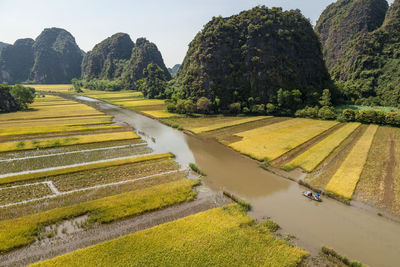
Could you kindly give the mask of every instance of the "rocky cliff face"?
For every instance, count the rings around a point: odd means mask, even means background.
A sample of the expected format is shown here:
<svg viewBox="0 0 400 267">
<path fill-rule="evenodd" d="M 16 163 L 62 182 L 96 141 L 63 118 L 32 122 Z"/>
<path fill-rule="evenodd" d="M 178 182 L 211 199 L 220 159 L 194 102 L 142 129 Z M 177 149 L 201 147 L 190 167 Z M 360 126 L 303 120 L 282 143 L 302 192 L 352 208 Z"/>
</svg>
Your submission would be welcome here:
<svg viewBox="0 0 400 267">
<path fill-rule="evenodd" d="M 138 38 L 136 42 L 135 46 L 132 51 L 131 57 L 125 68 L 123 78 L 124 82 L 128 88 L 136 89 L 136 82 L 141 79 L 145 77 L 144 70 L 147 69 L 148 65 L 152 64 L 161 68 L 167 80 L 171 80 L 171 75 L 165 65 L 161 54 L 156 45 L 144 38 Z"/>
<path fill-rule="evenodd" d="M 2 42 L 0 42 L 0 53 L 1 51 L 4 47 L 5 47 L 9 45 L 9 44 Z"/>
<path fill-rule="evenodd" d="M 55 28 L 46 29 L 37 37 L 33 46 L 34 54 L 34 60 L 35 62 L 30 75 L 30 80 L 39 83 L 70 83 L 71 79 L 81 76 L 81 64 L 83 56 L 82 52 L 76 43 L 74 38 L 70 33 L 63 29 Z"/>
<path fill-rule="evenodd" d="M 396 106 L 400 103 L 400 89 L 398 85 L 400 81 L 400 71 L 398 67 L 400 63 L 400 0 L 395 0 L 388 10 L 386 0 L 342 0 L 330 6 L 325 10 L 317 24 L 316 30 L 320 33 L 324 48 L 325 56 L 330 71 L 333 78 L 342 84 L 343 90 L 348 98 L 361 104 Z M 360 25 L 355 28 L 354 33 L 343 39 L 345 28 L 350 28 L 351 25 Z M 334 27 L 327 21 L 335 21 Z M 353 21 L 349 25 L 348 21 Z M 329 31 L 320 29 L 330 29 Z"/>
<path fill-rule="evenodd" d="M 380 27 L 384 20 L 388 6 L 386 0 L 341 0 L 328 6 L 321 15 L 316 25 L 315 30 L 320 36 L 323 47 L 323 53 L 329 70 L 336 79 L 342 76 L 346 76 L 347 73 L 341 71 L 344 57 L 353 41 L 368 33 L 373 31 Z"/>
<path fill-rule="evenodd" d="M 65 30 L 57 28 L 50 28 L 45 30 L 34 40 L 29 38 L 17 40 L 14 44 L 4 47 L 0 54 L 0 82 L 7 82 L 11 84 L 19 83 L 29 81 L 36 83 L 70 83 L 72 78 L 79 78 L 81 75 L 81 65 L 83 54 L 77 45 L 73 36 Z"/>
<path fill-rule="evenodd" d="M 134 44 L 128 34 L 122 33 L 117 33 L 98 44 L 86 55 L 82 65 L 82 77 L 89 80 L 94 78 L 103 79 L 113 79 L 121 76 L 124 67 L 127 61 L 130 59 L 132 50 Z"/>
<path fill-rule="evenodd" d="M 238 15 L 226 18 L 218 17 L 211 20 L 189 45 L 189 49 L 182 65 L 178 73 L 178 78 L 182 81 L 185 97 L 197 99 L 204 96 L 213 100 L 218 97 L 221 101 L 221 106 L 225 107 L 233 102 L 246 100 L 250 97 L 259 98 L 264 104 L 274 96 L 280 87 L 289 90 L 300 89 L 305 97 L 317 93 L 330 86 L 330 78 L 323 61 L 320 43 L 309 21 L 298 11 L 283 11 L 279 8 L 256 7 L 251 10 L 242 12 Z"/>
<path fill-rule="evenodd" d="M 23 82 L 27 80 L 29 76 L 34 63 L 33 46 L 35 40 L 28 38 L 26 39 L 20 39 L 16 41 L 13 45 L 9 45 L 3 48 L 0 54 L 0 82 L 6 82 L 11 84 Z"/>
</svg>

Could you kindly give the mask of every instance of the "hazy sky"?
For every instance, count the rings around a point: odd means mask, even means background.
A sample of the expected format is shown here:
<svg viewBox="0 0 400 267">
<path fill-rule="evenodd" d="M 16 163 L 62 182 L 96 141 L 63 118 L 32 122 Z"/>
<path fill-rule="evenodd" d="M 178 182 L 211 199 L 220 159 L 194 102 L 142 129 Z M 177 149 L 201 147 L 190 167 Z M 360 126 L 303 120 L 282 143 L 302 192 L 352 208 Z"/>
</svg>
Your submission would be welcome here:
<svg viewBox="0 0 400 267">
<path fill-rule="evenodd" d="M 72 33 L 81 49 L 88 52 L 97 43 L 117 32 L 124 32 L 129 34 L 134 42 L 139 37 L 145 37 L 156 44 L 162 53 L 165 63 L 169 67 L 182 62 L 187 50 L 187 46 L 194 37 L 213 16 L 229 16 L 258 5 L 265 5 L 269 7 L 278 6 L 288 9 L 300 9 L 305 16 L 315 23 L 324 8 L 336 0 L 202 0 L 0 0 L 0 8 L 1 12 L 0 19 L 0 41 L 9 43 L 13 43 L 16 39 L 29 37 L 35 39 L 45 27 L 61 27 Z"/>
</svg>

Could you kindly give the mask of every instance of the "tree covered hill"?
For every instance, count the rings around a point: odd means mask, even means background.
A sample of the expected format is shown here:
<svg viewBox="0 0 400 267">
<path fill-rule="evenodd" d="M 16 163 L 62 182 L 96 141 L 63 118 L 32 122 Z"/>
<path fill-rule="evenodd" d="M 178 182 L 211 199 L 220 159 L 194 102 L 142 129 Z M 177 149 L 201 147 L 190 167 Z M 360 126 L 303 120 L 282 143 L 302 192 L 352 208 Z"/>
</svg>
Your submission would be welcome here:
<svg viewBox="0 0 400 267">
<path fill-rule="evenodd" d="M 332 77 L 338 81 L 343 93 L 349 100 L 354 101 L 358 104 L 396 106 L 400 104 L 400 89 L 399 85 L 400 79 L 400 0 L 396 0 L 389 8 L 386 0 L 340 0 L 328 7 L 322 14 L 316 26 L 316 31 L 320 34 L 323 45 L 324 55 Z"/>
<path fill-rule="evenodd" d="M 45 30 L 34 40 L 29 38 L 17 40 L 13 45 L 9 45 L 3 48 L 0 54 L 0 82 L 6 82 L 12 84 L 30 81 L 36 83 L 69 83 L 73 77 L 80 77 L 81 73 L 82 52 L 77 45 L 74 38 L 70 33 L 63 29 L 55 28 L 50 28 Z"/>
<path fill-rule="evenodd" d="M 108 90 L 137 89 L 141 90 L 138 81 L 146 78 L 151 75 L 148 70 L 153 71 L 162 72 L 160 78 L 164 81 L 170 80 L 171 76 L 168 70 L 165 66 L 162 56 L 156 45 L 145 38 L 138 38 L 135 44 L 127 34 L 123 33 L 117 33 L 98 44 L 94 47 L 92 51 L 88 52 L 82 63 L 83 80 L 82 85 L 93 89 Z M 153 67 L 148 68 L 152 63 Z"/>
<path fill-rule="evenodd" d="M 263 5 L 227 18 L 214 17 L 193 40 L 190 45 L 182 66 L 178 73 L 178 78 L 182 84 L 182 93 L 185 98 L 199 99 L 201 97 L 206 97 L 214 102 L 218 99 L 219 105 L 223 108 L 234 102 L 244 102 L 250 98 L 255 99 L 261 103 L 277 102 L 277 93 L 280 88 L 289 91 L 299 89 L 303 101 L 309 104 L 315 104 L 321 95 L 323 89 L 331 87 L 331 80 L 324 63 L 319 40 L 310 23 L 298 10 L 284 11 L 280 8 L 269 9 Z"/>
<path fill-rule="evenodd" d="M 82 64 L 82 77 L 89 80 L 94 78 L 101 79 L 113 79 L 121 76 L 124 66 L 130 58 L 134 44 L 129 35 L 124 33 L 117 33 L 104 40 L 95 46 L 92 51 L 88 52 L 85 57 Z"/>
</svg>

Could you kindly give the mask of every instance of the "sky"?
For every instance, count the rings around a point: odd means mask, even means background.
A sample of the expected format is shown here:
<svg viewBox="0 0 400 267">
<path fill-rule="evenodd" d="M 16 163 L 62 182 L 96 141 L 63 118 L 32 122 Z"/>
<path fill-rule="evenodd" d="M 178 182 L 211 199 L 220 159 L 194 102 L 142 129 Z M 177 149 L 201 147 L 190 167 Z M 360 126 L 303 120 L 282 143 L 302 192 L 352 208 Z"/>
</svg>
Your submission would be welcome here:
<svg viewBox="0 0 400 267">
<path fill-rule="evenodd" d="M 55 27 L 64 28 L 74 36 L 79 47 L 87 52 L 96 44 L 115 33 L 122 32 L 129 34 L 134 42 L 138 37 L 145 37 L 157 45 L 163 56 L 165 64 L 169 67 L 182 62 L 187 51 L 188 45 L 194 37 L 213 16 L 230 16 L 258 5 L 264 5 L 268 7 L 281 7 L 285 10 L 294 9 L 300 9 L 305 17 L 309 18 L 314 25 L 325 7 L 336 0 L 186 0 L 33 0 L 0 0 L 0 8 L 1 12 L 0 21 L 0 41 L 13 44 L 19 38 L 36 38 L 44 28 Z M 389 4 L 394 0 L 388 0 Z"/>
</svg>

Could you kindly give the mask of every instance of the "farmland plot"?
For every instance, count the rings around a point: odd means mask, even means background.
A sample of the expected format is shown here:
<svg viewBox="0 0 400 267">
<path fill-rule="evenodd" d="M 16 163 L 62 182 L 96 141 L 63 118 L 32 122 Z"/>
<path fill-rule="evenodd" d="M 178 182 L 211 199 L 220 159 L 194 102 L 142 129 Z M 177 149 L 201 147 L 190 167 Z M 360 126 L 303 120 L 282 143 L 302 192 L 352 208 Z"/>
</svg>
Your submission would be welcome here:
<svg viewBox="0 0 400 267">
<path fill-rule="evenodd" d="M 228 145 L 232 148 L 240 152 L 258 160 L 262 160 L 266 158 L 273 160 L 294 148 L 318 135 L 336 125 L 338 122 L 328 121 L 320 121 L 305 119 L 293 119 L 278 123 L 236 134 L 239 137 L 244 138 L 240 141 Z"/>
<path fill-rule="evenodd" d="M 356 186 L 360 177 L 362 171 L 367 159 L 370 148 L 376 132 L 379 126 L 374 125 L 370 125 L 352 149 L 340 167 L 333 176 L 327 185 L 325 189 L 329 192 L 334 194 L 347 200 L 351 199 Z"/>
<path fill-rule="evenodd" d="M 125 265 L 160 266 L 170 265 L 185 266 L 205 266 L 209 265 L 222 266 L 240 266 L 244 265 L 255 266 L 297 266 L 309 254 L 300 248 L 291 246 L 287 242 L 275 238 L 273 234 L 274 230 L 270 222 L 255 224 L 252 219 L 246 216 L 245 210 L 236 204 L 206 211 L 113 240 L 67 254 L 36 264 L 36 266 L 79 266 L 83 265 L 90 266 L 106 265 L 119 266 Z"/>
</svg>

